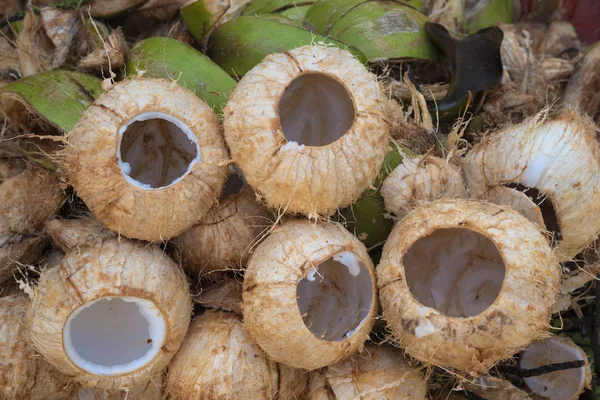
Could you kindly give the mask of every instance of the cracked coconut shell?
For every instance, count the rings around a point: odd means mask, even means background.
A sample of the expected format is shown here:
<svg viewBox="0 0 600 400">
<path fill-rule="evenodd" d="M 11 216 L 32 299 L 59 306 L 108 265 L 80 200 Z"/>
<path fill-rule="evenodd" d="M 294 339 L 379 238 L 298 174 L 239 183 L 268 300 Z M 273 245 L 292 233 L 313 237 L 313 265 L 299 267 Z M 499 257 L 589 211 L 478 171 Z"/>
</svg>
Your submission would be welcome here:
<svg viewBox="0 0 600 400">
<path fill-rule="evenodd" d="M 92 212 L 107 228 L 127 237 L 151 241 L 162 241 L 178 235 L 200 220 L 216 202 L 226 178 L 227 153 L 214 112 L 191 92 L 173 82 L 157 79 L 134 79 L 118 83 L 90 106 L 68 136 L 69 146 L 65 148 L 63 169 L 69 181 Z"/>
<path fill-rule="evenodd" d="M 547 241 L 540 228 L 508 207 L 470 200 L 443 200 L 419 206 L 396 225 L 384 247 L 381 262 L 377 269 L 379 293 L 384 317 L 398 343 L 412 356 L 425 363 L 453 369 L 462 374 L 481 375 L 498 362 L 512 356 L 530 343 L 547 335 L 552 309 L 560 289 L 561 269 Z"/>
<path fill-rule="evenodd" d="M 186 278 L 182 270 L 157 247 L 139 244 L 128 240 L 114 238 L 89 247 L 84 247 L 68 252 L 58 266 L 43 272 L 28 311 L 28 320 L 31 331 L 32 344 L 48 361 L 63 373 L 84 386 L 105 389 L 128 389 L 143 384 L 164 369 L 181 345 L 189 324 L 191 313 L 191 299 Z M 126 329 L 138 325 L 140 314 L 145 320 L 147 331 Z M 133 303 L 138 305 L 137 313 L 119 313 L 119 308 L 131 307 Z M 130 350 L 137 352 L 130 356 Z"/>
<path fill-rule="evenodd" d="M 540 114 L 522 123 L 489 136 L 483 140 L 468 153 L 463 162 L 463 172 L 471 197 L 482 197 L 491 189 L 509 184 L 519 184 L 527 188 L 534 188 L 552 204 L 561 237 L 555 249 L 559 261 L 565 261 L 575 256 L 597 238 L 600 231 L 600 219 L 589 216 L 600 215 L 600 147 L 595 138 L 594 126 L 589 119 L 571 110 L 567 110 L 553 120 L 544 120 L 544 115 Z M 506 203 L 513 206 L 514 202 Z"/>
<path fill-rule="evenodd" d="M 170 398 L 184 400 L 207 399 L 218 399 L 216 398 L 243 400 L 266 399 L 275 399 L 278 387 L 278 373 L 277 364 L 268 358 L 260 348 L 249 339 L 243 328 L 241 317 L 236 314 L 222 311 L 208 311 L 194 320 L 179 351 L 169 366 L 167 382 L 167 391 Z"/>
<path fill-rule="evenodd" d="M 271 54 L 244 76 L 234 89 L 224 112 L 224 133 L 234 161 L 241 169 L 247 181 L 271 208 L 313 216 L 328 215 L 356 200 L 375 181 L 388 147 L 388 126 L 384 119 L 383 96 L 375 76 L 348 52 L 337 48 L 318 46 L 304 46 L 287 52 Z"/>
<path fill-rule="evenodd" d="M 243 286 L 243 302 L 244 326 L 249 336 L 275 361 L 297 368 L 312 370 L 333 364 L 361 350 L 375 321 L 377 302 L 373 264 L 364 245 L 340 225 L 329 223 L 312 223 L 307 220 L 292 220 L 274 229 L 271 235 L 257 247 L 247 266 Z"/>
</svg>

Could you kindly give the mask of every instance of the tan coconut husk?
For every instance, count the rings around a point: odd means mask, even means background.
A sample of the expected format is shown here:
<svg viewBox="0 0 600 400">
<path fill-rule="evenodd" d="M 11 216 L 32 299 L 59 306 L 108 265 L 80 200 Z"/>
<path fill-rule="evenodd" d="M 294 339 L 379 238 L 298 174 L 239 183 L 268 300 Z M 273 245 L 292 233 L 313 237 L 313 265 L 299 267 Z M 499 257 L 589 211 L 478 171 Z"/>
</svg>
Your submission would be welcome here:
<svg viewBox="0 0 600 400">
<path fill-rule="evenodd" d="M 439 143 L 433 131 L 426 128 L 427 124 L 418 124 L 413 121 L 407 120 L 402 106 L 392 99 L 385 99 L 385 109 L 386 121 L 388 121 L 390 138 L 397 143 L 406 146 L 417 154 L 424 154 L 435 149 Z"/>
<path fill-rule="evenodd" d="M 556 252 L 560 261 L 568 260 L 576 255 L 598 237 L 600 230 L 600 220 L 588 216 L 600 214 L 600 147 L 595 138 L 594 125 L 589 119 L 571 110 L 567 110 L 555 119 L 544 121 L 544 114 L 539 114 L 519 125 L 508 128 L 486 138 L 469 152 L 463 163 L 463 173 L 472 197 L 481 197 L 492 188 L 508 184 L 520 184 L 527 188 L 534 188 L 552 203 L 561 237 L 557 242 Z"/>
<path fill-rule="evenodd" d="M 18 78 L 20 74 L 19 71 L 20 68 L 18 55 L 16 47 L 5 37 L 0 37 L 0 78 L 5 79 L 9 81 Z"/>
<path fill-rule="evenodd" d="M 170 398 L 183 400 L 224 398 L 240 400 L 275 399 L 278 387 L 278 373 L 277 364 L 268 358 L 260 348 L 250 340 L 244 331 L 241 317 L 237 314 L 220 311 L 208 311 L 193 321 L 180 350 L 168 367 L 167 392 Z"/>
<path fill-rule="evenodd" d="M 53 219 L 46 224 L 45 231 L 54 245 L 60 248 L 63 252 L 67 252 L 72 249 L 90 245 L 98 244 L 104 240 L 115 236 L 114 232 L 109 231 L 103 227 L 101 223 L 90 216 L 89 218 L 67 219 Z"/>
<path fill-rule="evenodd" d="M 17 13 L 22 10 L 22 3 L 24 3 L 20 0 L 0 0 L 0 8 L 3 12 L 3 16 L 4 15 L 8 17 L 13 15 Z"/>
<path fill-rule="evenodd" d="M 16 45 L 19 58 L 20 72 L 23 77 L 33 75 L 53 68 L 52 61 L 53 47 L 52 42 L 49 37 L 45 34 L 40 17 L 36 16 L 32 8 L 28 8 L 24 18 L 23 27 L 16 40 Z"/>
<path fill-rule="evenodd" d="M 598 274 L 600 274 L 600 263 L 583 267 L 570 272 L 564 275 L 560 290 L 560 294 L 553 311 L 554 314 L 564 312 L 570 309 L 577 303 L 578 297 L 577 295 L 573 293 L 587 284 L 597 279 Z"/>
<path fill-rule="evenodd" d="M 77 62 L 77 68 L 87 70 L 100 70 L 107 71 L 110 69 L 117 69 L 123 67 L 128 50 L 128 47 L 122 32 L 121 29 L 115 29 L 104 39 L 102 45 L 98 47 Z"/>
<path fill-rule="evenodd" d="M 576 400 L 585 389 L 591 387 L 592 376 L 588 358 L 584 351 L 567 336 L 553 336 L 543 341 L 534 343 L 521 353 L 519 364 L 520 368 L 531 369 L 551 364 L 579 360 L 584 361 L 583 367 L 557 371 L 523 379 L 535 399 L 566 400 Z"/>
<path fill-rule="evenodd" d="M 143 384 L 127 390 L 112 390 L 102 389 L 80 388 L 72 400 L 164 400 L 164 390 L 165 378 L 163 374 L 160 374 Z"/>
<path fill-rule="evenodd" d="M 129 389 L 143 384 L 164 369 L 179 348 L 187 330 L 191 313 L 191 299 L 186 278 L 182 270 L 157 247 L 139 244 L 125 239 L 108 239 L 100 244 L 67 252 L 60 266 L 43 272 L 28 311 L 28 322 L 31 328 L 31 340 L 36 349 L 53 365 L 63 373 L 84 386 L 108 389 Z M 162 343 L 157 340 L 144 341 L 144 345 L 151 346 L 157 353 L 138 368 L 129 372 L 95 374 L 87 367 L 79 366 L 65 349 L 69 347 L 62 342 L 67 335 L 66 327 L 72 313 L 83 306 L 106 298 L 115 299 L 143 300 L 152 301 L 166 324 Z M 103 352 L 112 350 L 104 346 Z"/>
<path fill-rule="evenodd" d="M 0 283 L 0 297 L 5 297 L 13 295 L 20 294 L 21 292 L 19 285 L 14 279 L 10 279 Z"/>
<path fill-rule="evenodd" d="M 569 105 L 586 113 L 593 118 L 600 113 L 600 97 L 598 93 L 600 90 L 600 42 L 591 46 L 585 54 L 577 70 L 570 79 L 565 89 L 562 100 L 563 104 Z"/>
<path fill-rule="evenodd" d="M 541 229 L 508 207 L 470 200 L 441 200 L 419 206 L 396 225 L 385 245 L 378 269 L 378 283 L 383 314 L 397 341 L 412 356 L 426 363 L 453 369 L 462 374 L 481 375 L 496 363 L 513 355 L 533 341 L 547 335 L 548 324 L 560 285 L 561 270 Z"/>
<path fill-rule="evenodd" d="M 18 269 L 24 270 L 27 266 L 36 262 L 47 248 L 48 242 L 46 238 L 42 236 L 28 236 L 18 234 L 14 235 L 6 235 L 0 236 L 0 283 L 11 280 Z"/>
<path fill-rule="evenodd" d="M 365 247 L 360 241 L 341 226 L 336 224 L 312 224 L 307 220 L 291 220 L 276 228 L 268 238 L 256 248 L 246 269 L 243 287 L 243 307 L 245 328 L 251 338 L 274 360 L 293 367 L 312 370 L 335 363 L 361 350 L 375 321 L 377 304 L 374 269 Z"/>
<path fill-rule="evenodd" d="M 1 399 L 20 400 L 30 400 L 61 399 L 70 398 L 77 387 L 71 383 L 68 377 L 61 374 L 36 353 L 29 343 L 29 333 L 27 328 L 26 319 L 27 297 L 22 294 L 0 297 L 0 395 Z"/>
<path fill-rule="evenodd" d="M 487 375 L 479 378 L 472 382 L 467 382 L 463 383 L 465 389 L 485 400 L 532 400 L 530 396 L 524 391 L 518 388 L 508 381 L 508 380 Z"/>
<path fill-rule="evenodd" d="M 226 279 L 223 281 L 218 283 L 214 286 L 205 289 L 201 289 L 200 293 L 195 297 L 194 301 L 207 308 L 212 308 L 235 312 L 241 315 L 242 313 L 242 283 L 237 281 L 236 279 Z"/>
<path fill-rule="evenodd" d="M 413 209 L 420 204 L 443 198 L 466 198 L 467 194 L 464 181 L 459 167 L 451 161 L 428 155 L 412 158 L 405 158 L 401 164 L 393 170 L 383 182 L 381 188 L 381 193 L 384 199 L 386 211 L 394 214 L 400 219 Z"/>
<path fill-rule="evenodd" d="M 388 147 L 388 127 L 385 120 L 382 94 L 376 78 L 347 51 L 323 46 L 304 46 L 287 52 L 269 55 L 258 65 L 245 75 L 233 91 L 224 112 L 225 137 L 235 163 L 241 168 L 247 181 L 271 207 L 292 213 L 305 214 L 312 218 L 322 215 L 329 215 L 357 199 L 374 182 Z M 293 121 L 306 112 L 315 121 L 305 131 Z M 296 82 L 294 89 L 307 93 L 291 95 L 287 89 L 291 82 Z M 331 112 L 341 113 L 339 118 L 331 119 Z M 282 128 L 282 123 L 291 139 L 287 139 Z M 335 124 L 328 128 L 323 121 Z"/>
<path fill-rule="evenodd" d="M 189 272 L 202 278 L 218 278 L 224 271 L 232 269 L 239 270 L 245 266 L 250 256 L 252 250 L 273 223 L 273 215 L 268 211 L 257 201 L 255 193 L 250 187 L 245 186 L 240 193 L 227 196 L 219 201 L 219 204 L 209 211 L 200 222 L 176 238 L 176 243 L 181 250 L 184 269 Z"/>
<path fill-rule="evenodd" d="M 307 400 L 335 400 L 334 395 L 331 389 L 328 385 L 327 381 L 325 377 L 325 369 L 311 371 L 309 380 Z"/>
<path fill-rule="evenodd" d="M 299 369 L 290 367 L 283 364 L 278 364 L 279 378 L 279 386 L 277 394 L 277 400 L 293 400 L 306 399 L 308 392 L 308 386 L 309 372 Z"/>
<path fill-rule="evenodd" d="M 497 204 L 507 205 L 509 206 L 532 222 L 544 228 L 545 225 L 542 213 L 539 207 L 523 192 L 502 186 L 496 186 L 491 188 L 481 196 L 481 200 L 488 201 Z"/>
<path fill-rule="evenodd" d="M 128 237 L 152 241 L 166 240 L 183 232 L 201 219 L 216 202 L 226 178 L 227 151 L 219 131 L 217 118 L 213 111 L 190 91 L 173 82 L 157 79 L 134 79 L 120 82 L 93 103 L 84 113 L 82 118 L 68 135 L 69 146 L 65 149 L 63 170 L 79 195 L 98 219 L 109 229 Z M 143 132 L 156 140 L 148 142 L 130 142 L 125 152 L 126 162 L 120 162 L 120 145 L 123 128 L 127 129 L 135 118 L 147 118 L 154 115 L 159 115 L 149 121 L 158 126 Z M 167 142 L 174 140 L 170 134 L 164 135 L 164 124 L 171 130 L 174 126 L 166 117 L 180 125 L 179 134 L 186 132 L 180 128 L 186 128 L 189 141 L 183 139 L 188 146 L 195 147 L 193 154 L 183 147 L 162 157 L 154 152 L 163 151 L 154 144 L 161 139 Z M 183 162 L 188 170 L 182 175 L 168 177 L 167 173 L 179 172 L 170 169 L 168 162 L 181 167 Z M 156 185 L 142 184 L 128 174 L 138 174 L 139 179 L 148 179 Z M 132 129 L 133 140 L 137 140 L 136 131 Z M 125 164 L 132 170 L 125 173 Z M 134 165 L 128 164 L 129 160 L 135 160 Z"/>
</svg>

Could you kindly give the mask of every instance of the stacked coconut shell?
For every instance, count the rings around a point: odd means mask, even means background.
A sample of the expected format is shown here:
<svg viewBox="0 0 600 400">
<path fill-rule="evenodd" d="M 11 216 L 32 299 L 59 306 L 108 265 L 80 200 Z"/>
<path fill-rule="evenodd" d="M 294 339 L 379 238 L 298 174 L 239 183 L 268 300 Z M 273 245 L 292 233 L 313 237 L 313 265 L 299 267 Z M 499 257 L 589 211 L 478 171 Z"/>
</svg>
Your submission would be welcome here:
<svg viewBox="0 0 600 400">
<path fill-rule="evenodd" d="M 592 355 L 600 356 L 599 284 L 600 184 L 600 48 L 579 18 L 583 11 L 560 3 L 515 6 L 512 1 L 413 0 L 397 1 L 318 0 L 305 2 L 248 0 L 136 1 L 8 1 L 0 4 L 0 119 L 0 399 L 279 399 L 574 399 L 590 394 L 597 381 Z"/>
</svg>

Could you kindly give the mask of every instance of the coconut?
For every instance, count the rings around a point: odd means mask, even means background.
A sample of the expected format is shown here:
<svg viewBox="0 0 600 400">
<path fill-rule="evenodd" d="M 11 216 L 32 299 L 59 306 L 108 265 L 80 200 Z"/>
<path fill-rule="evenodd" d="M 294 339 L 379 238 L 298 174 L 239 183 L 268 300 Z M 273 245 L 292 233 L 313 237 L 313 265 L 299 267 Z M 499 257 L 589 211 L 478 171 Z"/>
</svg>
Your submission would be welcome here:
<svg viewBox="0 0 600 400">
<path fill-rule="evenodd" d="M 251 399 L 275 399 L 278 386 L 278 374 L 277 365 L 267 357 L 259 347 L 250 341 L 243 328 L 241 317 L 236 314 L 220 311 L 208 311 L 194 320 L 179 351 L 169 366 L 167 384 L 167 392 L 171 398 L 184 400 L 191 399 L 212 398 Z"/>
<path fill-rule="evenodd" d="M 398 218 L 402 218 L 415 207 L 422 203 L 436 200 L 440 198 L 466 198 L 467 196 L 464 182 L 459 168 L 451 162 L 434 156 L 425 155 L 413 158 L 405 158 L 401 164 L 389 174 L 382 184 L 381 191 L 385 204 L 386 211 L 395 214 Z"/>
<path fill-rule="evenodd" d="M 256 196 L 253 190 L 246 186 L 241 191 L 224 197 L 219 202 L 202 220 L 177 238 L 176 242 L 181 250 L 184 269 L 190 273 L 206 278 L 218 278 L 225 271 L 229 269 L 239 270 L 246 265 L 252 249 L 258 242 L 267 229 L 272 223 L 273 216 L 256 201 Z"/>
<path fill-rule="evenodd" d="M 287 366 L 283 364 L 278 364 L 279 378 L 279 386 L 277 394 L 277 400 L 291 400 L 306 399 L 308 392 L 308 383 L 309 373 L 303 370 Z"/>
<path fill-rule="evenodd" d="M 397 341 L 412 356 L 426 363 L 454 369 L 460 373 L 476 375 L 484 373 L 497 362 L 513 355 L 533 341 L 544 337 L 547 333 L 550 316 L 560 288 L 561 270 L 547 241 L 539 227 L 508 207 L 470 200 L 442 200 L 419 206 L 396 225 L 384 247 L 382 258 L 377 270 L 381 304 L 384 317 Z"/>
<path fill-rule="evenodd" d="M 586 389 L 590 387 L 592 377 L 589 363 L 585 352 L 569 338 L 565 336 L 553 336 L 543 341 L 535 342 L 520 354 L 519 367 L 529 370 L 559 363 L 575 361 L 583 361 L 584 365 L 578 368 L 566 369 L 523 378 L 530 391 L 542 399 L 557 400 L 578 399 L 580 394 Z"/>
<path fill-rule="evenodd" d="M 14 400 L 33 400 L 60 399 L 69 398 L 77 388 L 69 382 L 69 378 L 61 374 L 36 353 L 29 343 L 29 333 L 27 328 L 26 319 L 27 298 L 23 294 L 18 294 L 0 298 L 0 398 Z"/>
<path fill-rule="evenodd" d="M 219 282 L 212 287 L 202 288 L 198 294 L 194 299 L 196 302 L 206 308 L 212 308 L 235 312 L 241 315 L 242 313 L 242 283 L 237 281 L 236 279 L 226 279 L 223 281 Z"/>
<path fill-rule="evenodd" d="M 271 54 L 244 76 L 233 91 L 224 112 L 225 137 L 233 159 L 243 172 L 248 182 L 271 207 L 289 212 L 306 214 L 311 218 L 320 215 L 328 215 L 356 200 L 372 183 L 377 176 L 388 147 L 388 127 L 384 119 L 383 96 L 375 77 L 347 51 L 325 46 L 304 46 L 283 53 Z"/>
<path fill-rule="evenodd" d="M 243 307 L 245 328 L 251 338 L 274 360 L 293 367 L 311 370 L 333 364 L 361 350 L 374 324 L 377 305 L 374 270 L 372 262 L 363 244 L 340 225 L 329 223 L 312 224 L 307 220 L 291 220 L 276 228 L 268 238 L 256 248 L 246 269 L 243 287 Z"/>
<path fill-rule="evenodd" d="M 572 258 L 597 238 L 600 231 L 600 219 L 589 218 L 600 213 L 600 145 L 595 141 L 594 125 L 586 118 L 571 110 L 567 110 L 553 120 L 544 121 L 541 113 L 519 125 L 508 128 L 486 138 L 471 150 L 464 159 L 463 168 L 465 180 L 473 197 L 481 197 L 494 187 L 503 186 L 522 191 L 540 207 L 546 229 L 551 232 L 556 243 L 556 252 L 560 262 Z"/>
<path fill-rule="evenodd" d="M 465 382 L 464 387 L 469 393 L 474 394 L 485 400 L 531 400 L 531 397 L 524 391 L 515 386 L 507 380 L 489 375 L 488 375 L 477 378 L 474 382 Z"/>
<path fill-rule="evenodd" d="M 584 56 L 576 73 L 572 75 L 565 89 L 562 102 L 582 111 L 586 113 L 593 118 L 600 113 L 600 100 L 597 95 L 600 88 L 600 42 L 598 42 L 588 48 Z"/>
<path fill-rule="evenodd" d="M 109 68 L 116 69 L 123 67 L 128 49 L 124 36 L 121 29 L 115 29 L 103 39 L 104 43 L 82 58 L 77 63 L 77 68 L 86 70 L 101 69 L 108 70 Z"/>
<path fill-rule="evenodd" d="M 227 151 L 219 131 L 217 118 L 213 111 L 190 91 L 172 82 L 156 79 L 135 79 L 118 83 L 90 106 L 68 136 L 69 145 L 64 152 L 64 170 L 69 181 L 97 218 L 109 229 L 128 237 L 152 241 L 166 240 L 185 231 L 204 216 L 217 200 L 226 178 Z"/>
<path fill-rule="evenodd" d="M 191 301 L 186 278 L 182 270 L 157 247 L 139 244 L 123 239 L 109 239 L 101 243 L 68 252 L 58 266 L 43 273 L 28 312 L 32 343 L 49 362 L 62 372 L 84 386 L 111 389 L 128 389 L 143 384 L 165 368 L 180 346 L 188 327 L 191 313 Z"/>
<path fill-rule="evenodd" d="M 45 232 L 50 238 L 53 243 L 63 251 L 67 252 L 71 249 L 87 245 L 92 245 L 108 238 L 115 237 L 114 233 L 105 229 L 100 222 L 91 217 L 87 218 L 67 219 L 54 219 L 46 223 Z"/>
<path fill-rule="evenodd" d="M 80 388 L 73 399 L 74 400 L 157 400 L 163 400 L 164 398 L 163 388 L 164 382 L 164 376 L 161 374 L 146 383 L 128 390 L 113 390 L 84 388 Z"/>
</svg>

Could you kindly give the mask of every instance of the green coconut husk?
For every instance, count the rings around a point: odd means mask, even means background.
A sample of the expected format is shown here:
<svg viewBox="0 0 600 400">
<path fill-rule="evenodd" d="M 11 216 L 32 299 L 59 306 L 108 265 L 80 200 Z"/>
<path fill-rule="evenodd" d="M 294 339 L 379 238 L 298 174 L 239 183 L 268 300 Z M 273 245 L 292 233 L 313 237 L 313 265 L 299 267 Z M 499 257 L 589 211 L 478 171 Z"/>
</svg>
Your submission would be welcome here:
<svg viewBox="0 0 600 400">
<path fill-rule="evenodd" d="M 366 2 L 362 0 L 320 0 L 308 12 L 306 16 L 306 22 L 318 33 L 325 36 L 330 36 L 355 47 L 362 51 L 368 58 L 370 62 L 402 60 L 407 59 L 437 60 L 438 52 L 434 44 L 429 38 L 425 29 L 425 23 L 429 20 L 426 16 L 407 4 L 397 1 L 374 1 Z"/>
<path fill-rule="evenodd" d="M 193 48 L 174 39 L 158 37 L 141 40 L 131 51 L 125 68 L 129 75 L 136 75 L 142 72 L 144 77 L 177 80 L 178 84 L 192 91 L 218 113 L 220 113 L 226 102 L 231 91 L 236 83 L 225 71 L 203 54 Z"/>
<path fill-rule="evenodd" d="M 316 0 L 310 0 L 306 1 L 298 0 L 253 0 L 244 10 L 243 15 L 257 15 L 273 13 L 282 13 L 287 10 L 299 7 L 309 7 L 316 3 Z"/>
<path fill-rule="evenodd" d="M 497 24 L 502 23 L 508 24 L 513 22 L 514 16 L 514 7 L 513 0 L 479 0 L 477 4 L 471 9 L 466 12 L 465 19 L 465 30 L 469 35 L 482 29 L 497 25 Z"/>
<path fill-rule="evenodd" d="M 359 61 L 366 63 L 367 59 L 360 51 L 339 41 L 309 32 L 293 21 L 281 15 L 275 14 L 257 16 L 245 16 L 239 17 L 224 24 L 215 31 L 210 40 L 208 54 L 212 60 L 233 76 L 241 77 L 264 59 L 267 55 L 291 50 L 298 47 L 318 43 L 323 43 L 336 46 L 350 51 Z"/>
<path fill-rule="evenodd" d="M 312 5 L 298 6 L 289 8 L 278 13 L 294 21 L 302 23 L 305 21 L 306 15 L 312 6 Z"/>
</svg>

